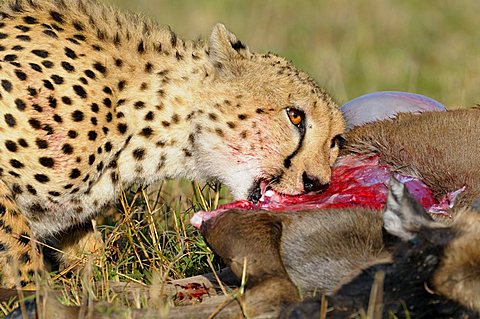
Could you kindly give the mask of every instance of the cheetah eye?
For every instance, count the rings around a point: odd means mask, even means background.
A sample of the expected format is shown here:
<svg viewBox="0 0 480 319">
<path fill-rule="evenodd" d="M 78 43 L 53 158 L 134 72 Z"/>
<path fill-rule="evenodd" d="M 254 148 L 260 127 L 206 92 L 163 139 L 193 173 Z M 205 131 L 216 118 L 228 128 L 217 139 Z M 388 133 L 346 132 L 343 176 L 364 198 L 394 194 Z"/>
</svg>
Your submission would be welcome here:
<svg viewBox="0 0 480 319">
<path fill-rule="evenodd" d="M 337 135 L 332 139 L 330 147 L 331 148 L 337 147 L 341 149 L 344 147 L 346 141 L 345 140 L 341 135 Z"/>
<path fill-rule="evenodd" d="M 296 126 L 299 127 L 303 121 L 305 117 L 305 115 L 303 111 L 297 109 L 291 108 L 287 108 L 286 111 L 288 116 L 291 123 Z"/>
</svg>

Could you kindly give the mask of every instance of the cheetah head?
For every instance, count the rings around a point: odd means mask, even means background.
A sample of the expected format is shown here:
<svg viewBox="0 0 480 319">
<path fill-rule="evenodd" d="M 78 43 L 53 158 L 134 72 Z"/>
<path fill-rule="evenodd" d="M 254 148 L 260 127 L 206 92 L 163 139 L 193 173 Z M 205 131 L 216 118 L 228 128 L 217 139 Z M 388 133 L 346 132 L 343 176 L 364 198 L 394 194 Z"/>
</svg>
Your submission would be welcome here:
<svg viewBox="0 0 480 319">
<path fill-rule="evenodd" d="M 197 131 L 196 140 L 197 166 L 205 174 L 227 185 L 236 199 L 248 199 L 257 202 L 266 190 L 270 189 L 280 194 L 296 195 L 323 190 L 330 182 L 331 166 L 337 158 L 345 125 L 340 112 L 330 96 L 325 92 L 305 73 L 297 69 L 289 62 L 282 58 L 272 54 L 254 54 L 220 23 L 214 29 L 210 38 L 208 52 L 212 75 L 212 88 L 203 99 L 211 111 L 205 112 L 204 117 L 207 126 Z"/>
</svg>

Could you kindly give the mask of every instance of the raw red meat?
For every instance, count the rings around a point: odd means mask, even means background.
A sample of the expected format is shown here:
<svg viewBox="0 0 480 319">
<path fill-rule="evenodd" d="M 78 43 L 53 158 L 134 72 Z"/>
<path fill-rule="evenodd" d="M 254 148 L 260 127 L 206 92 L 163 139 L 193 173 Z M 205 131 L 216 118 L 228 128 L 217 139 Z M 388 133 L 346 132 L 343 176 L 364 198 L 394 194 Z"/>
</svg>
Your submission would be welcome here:
<svg viewBox="0 0 480 319">
<path fill-rule="evenodd" d="M 217 210 L 210 212 L 200 211 L 192 217 L 191 222 L 195 227 L 200 227 L 201 223 L 229 209 L 281 211 L 292 211 L 316 209 L 365 207 L 375 209 L 382 209 L 385 204 L 388 190 L 387 186 L 391 175 L 388 165 L 380 161 L 378 155 L 369 156 L 361 155 L 348 155 L 338 159 L 332 169 L 332 178 L 329 188 L 321 194 L 307 194 L 299 196 L 289 196 L 279 194 L 268 189 L 257 204 L 246 200 L 237 201 L 221 206 Z M 452 207 L 455 198 L 463 189 L 447 194 L 445 198 L 439 202 L 434 198 L 429 188 L 421 181 L 413 177 L 395 174 L 396 178 L 406 185 L 413 197 L 424 207 L 433 213 L 447 214 L 447 210 Z"/>
</svg>

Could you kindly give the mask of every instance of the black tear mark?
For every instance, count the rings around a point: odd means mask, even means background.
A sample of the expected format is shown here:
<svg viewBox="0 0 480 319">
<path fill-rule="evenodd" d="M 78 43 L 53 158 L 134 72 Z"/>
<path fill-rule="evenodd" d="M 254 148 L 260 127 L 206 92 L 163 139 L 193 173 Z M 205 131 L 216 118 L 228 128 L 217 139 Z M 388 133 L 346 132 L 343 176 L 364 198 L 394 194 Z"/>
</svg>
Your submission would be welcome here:
<svg viewBox="0 0 480 319">
<path fill-rule="evenodd" d="M 296 127 L 298 128 L 300 135 L 300 139 L 296 149 L 295 149 L 293 153 L 286 157 L 284 161 L 284 167 L 288 170 L 291 166 L 291 160 L 295 157 L 302 147 L 305 136 L 306 130 L 305 124 L 305 120 L 301 121 Z"/>
</svg>

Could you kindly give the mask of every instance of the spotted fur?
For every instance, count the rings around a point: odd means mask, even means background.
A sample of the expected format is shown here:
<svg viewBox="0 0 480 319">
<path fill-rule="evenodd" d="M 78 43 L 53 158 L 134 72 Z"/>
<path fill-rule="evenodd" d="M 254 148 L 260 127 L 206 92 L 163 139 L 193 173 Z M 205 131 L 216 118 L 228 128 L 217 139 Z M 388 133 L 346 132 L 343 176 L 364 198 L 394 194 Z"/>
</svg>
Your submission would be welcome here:
<svg viewBox="0 0 480 319">
<path fill-rule="evenodd" d="M 309 76 L 293 67 L 291 63 L 273 54 L 257 54 L 252 52 L 220 23 L 214 27 L 208 43 L 183 41 L 168 28 L 137 15 L 124 13 L 91 0 L 9 0 L 0 6 L 0 102 L 2 106 L 0 117 L 0 186 L 5 188 L 4 197 L 16 205 L 10 213 L 18 213 L 27 221 L 33 236 L 41 240 L 60 233 L 69 227 L 86 222 L 114 200 L 119 189 L 135 183 L 147 184 L 166 178 L 213 179 L 226 183 L 236 198 L 246 198 L 262 179 L 280 193 L 299 194 L 329 182 L 330 167 L 339 152 L 334 137 L 342 133 L 344 125 L 335 103 Z M 288 120 L 287 108 L 299 109 L 305 116 L 302 132 Z M 11 246 L 8 251 L 21 249 Z"/>
</svg>

